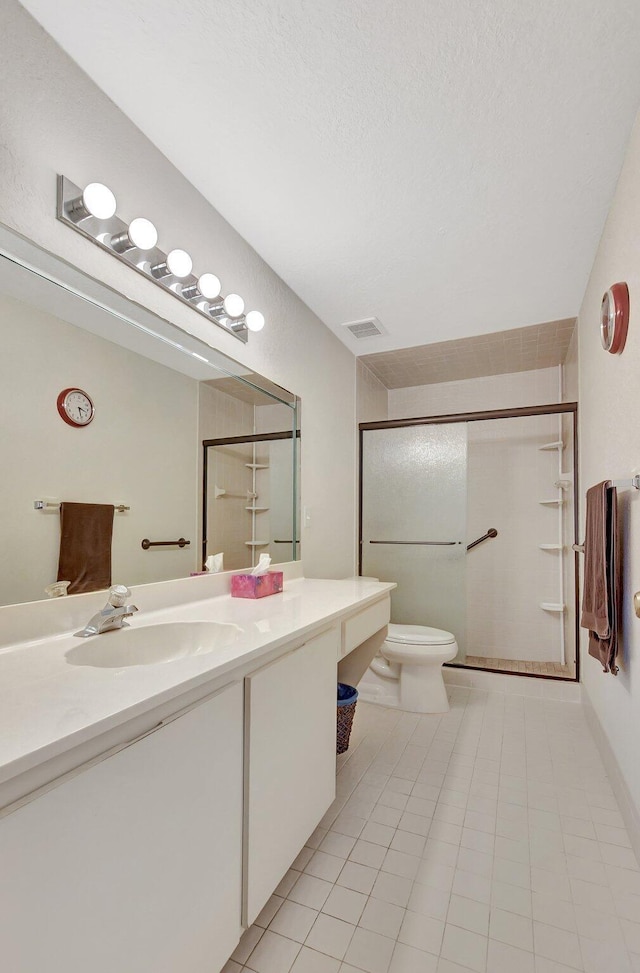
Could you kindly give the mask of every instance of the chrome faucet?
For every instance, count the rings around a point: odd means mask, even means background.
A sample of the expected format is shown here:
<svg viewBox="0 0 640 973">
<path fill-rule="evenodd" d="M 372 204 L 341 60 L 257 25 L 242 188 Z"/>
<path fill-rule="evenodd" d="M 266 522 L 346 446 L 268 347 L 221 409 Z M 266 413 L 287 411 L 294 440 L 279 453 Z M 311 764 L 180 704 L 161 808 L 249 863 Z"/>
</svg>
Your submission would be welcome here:
<svg viewBox="0 0 640 973">
<path fill-rule="evenodd" d="M 85 638 L 129 625 L 125 620 L 139 610 L 135 605 L 126 604 L 126 600 L 131 594 L 130 589 L 122 585 L 116 585 L 110 588 L 108 601 L 104 608 L 93 616 L 83 630 L 76 632 L 75 636 Z"/>
</svg>

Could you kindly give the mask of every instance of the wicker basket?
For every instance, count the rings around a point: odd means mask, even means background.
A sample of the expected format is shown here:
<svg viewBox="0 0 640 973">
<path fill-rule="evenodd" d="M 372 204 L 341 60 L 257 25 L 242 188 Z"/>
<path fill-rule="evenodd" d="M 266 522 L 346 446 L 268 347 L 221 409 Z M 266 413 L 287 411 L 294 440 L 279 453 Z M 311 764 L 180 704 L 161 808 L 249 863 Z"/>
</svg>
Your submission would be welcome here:
<svg viewBox="0 0 640 973">
<path fill-rule="evenodd" d="M 337 740 L 336 753 L 341 754 L 347 751 L 358 697 L 358 693 L 355 688 L 338 682 L 337 719 Z"/>
</svg>

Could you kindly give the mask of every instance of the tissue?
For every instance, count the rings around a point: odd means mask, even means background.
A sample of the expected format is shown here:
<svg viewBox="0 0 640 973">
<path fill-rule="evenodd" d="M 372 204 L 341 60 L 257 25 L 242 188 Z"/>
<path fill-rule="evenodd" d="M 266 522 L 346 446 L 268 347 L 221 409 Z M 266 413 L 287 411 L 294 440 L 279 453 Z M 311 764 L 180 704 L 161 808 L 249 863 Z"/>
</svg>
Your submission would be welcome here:
<svg viewBox="0 0 640 973">
<path fill-rule="evenodd" d="M 210 573 L 218 573 L 223 571 L 223 560 L 224 554 L 221 552 L 217 554 L 208 556 L 205 562 L 205 570 Z"/>
<path fill-rule="evenodd" d="M 260 555 L 258 564 L 254 567 L 250 573 L 253 576 L 260 576 L 265 574 L 268 572 L 271 562 L 270 554 L 264 553 Z"/>
</svg>

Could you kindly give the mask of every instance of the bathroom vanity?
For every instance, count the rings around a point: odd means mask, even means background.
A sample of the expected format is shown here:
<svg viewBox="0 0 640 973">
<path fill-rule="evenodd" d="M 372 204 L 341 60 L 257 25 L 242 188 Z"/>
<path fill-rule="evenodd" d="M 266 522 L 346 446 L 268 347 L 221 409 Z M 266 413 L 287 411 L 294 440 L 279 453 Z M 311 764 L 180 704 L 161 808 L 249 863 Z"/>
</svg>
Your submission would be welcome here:
<svg viewBox="0 0 640 973">
<path fill-rule="evenodd" d="M 8 625 L 31 638 L 0 650 L 0 855 L 2 882 L 0 921 L 3 967 L 16 973 L 114 973 L 213 973 L 224 965 L 245 929 L 251 924 L 330 805 L 335 795 L 335 713 L 337 665 L 362 668 L 387 634 L 391 585 L 357 579 L 322 581 L 303 579 L 299 566 L 291 566 L 283 594 L 255 602 L 227 596 L 229 575 L 139 587 L 131 596 L 140 609 L 130 628 L 81 641 L 60 627 L 93 609 L 96 595 L 65 599 L 67 605 L 22 606 L 3 611 L 23 614 Z M 37 631 L 57 613 L 52 637 Z"/>
</svg>

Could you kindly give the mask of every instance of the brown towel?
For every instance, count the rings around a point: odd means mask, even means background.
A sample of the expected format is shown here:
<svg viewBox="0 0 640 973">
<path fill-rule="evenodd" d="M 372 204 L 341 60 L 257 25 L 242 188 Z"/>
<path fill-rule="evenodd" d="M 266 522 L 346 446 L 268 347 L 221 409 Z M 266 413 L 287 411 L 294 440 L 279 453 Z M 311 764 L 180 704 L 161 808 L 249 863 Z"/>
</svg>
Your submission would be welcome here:
<svg viewBox="0 0 640 973">
<path fill-rule="evenodd" d="M 63 502 L 60 509 L 61 519 L 61 533 L 59 562 L 57 579 L 71 582 L 68 590 L 69 594 L 93 591 L 108 588 L 111 584 L 111 553 L 114 512 L 114 505 L 74 503 Z"/>
<path fill-rule="evenodd" d="M 603 481 L 587 490 L 585 546 L 584 585 L 581 623 L 582 627 L 589 629 L 589 654 L 601 662 L 604 672 L 618 673 L 616 658 L 618 650 L 618 640 L 620 601 L 620 573 L 618 561 L 617 528 L 617 490 L 607 481 Z"/>
</svg>

